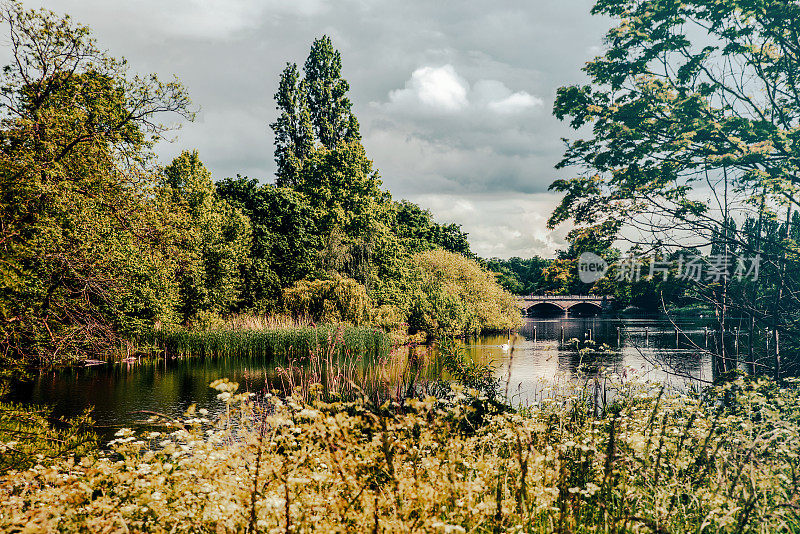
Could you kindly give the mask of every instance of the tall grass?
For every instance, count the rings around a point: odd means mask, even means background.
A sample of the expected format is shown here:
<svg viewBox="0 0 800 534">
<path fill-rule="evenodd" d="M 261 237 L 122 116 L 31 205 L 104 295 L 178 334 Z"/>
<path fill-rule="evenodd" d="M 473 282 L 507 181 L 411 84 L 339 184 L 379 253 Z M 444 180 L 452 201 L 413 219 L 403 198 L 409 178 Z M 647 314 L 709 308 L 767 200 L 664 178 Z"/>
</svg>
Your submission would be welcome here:
<svg viewBox="0 0 800 534">
<path fill-rule="evenodd" d="M 384 331 L 369 327 L 334 325 L 305 325 L 295 324 L 290 326 L 261 323 L 259 328 L 227 328 L 209 331 L 200 331 L 184 329 L 170 330 L 157 330 L 152 333 L 151 343 L 157 351 L 173 356 L 185 358 L 247 358 L 268 361 L 276 358 L 297 359 L 333 349 L 333 356 L 340 358 L 358 356 L 379 357 L 388 354 L 391 347 L 389 337 Z"/>
<path fill-rule="evenodd" d="M 586 534 L 747 533 L 800 532 L 800 487 L 798 457 L 800 446 L 800 392 L 795 388 L 780 388 L 771 382 L 739 380 L 700 396 L 672 395 L 656 385 L 634 380 L 618 382 L 616 399 L 599 414 L 574 396 L 576 383 L 527 411 L 495 413 L 478 421 L 473 415 L 480 406 L 465 387 L 451 403 L 431 398 L 377 406 L 362 402 L 329 403 L 313 397 L 309 403 L 267 395 L 261 398 L 239 393 L 237 384 L 221 379 L 212 384 L 226 406 L 216 421 L 207 411 L 191 408 L 169 433 L 120 431 L 107 452 L 38 466 L 0 480 L 0 531 L 263 532 L 392 532 Z"/>
<path fill-rule="evenodd" d="M 365 357 L 345 351 L 342 355 L 343 340 L 332 339 L 330 344 L 312 352 L 308 357 L 290 361 L 284 366 L 278 368 L 277 379 L 273 387 L 285 397 L 291 396 L 303 402 L 309 402 L 313 399 L 321 399 L 327 402 L 365 399 L 376 406 L 388 401 L 399 401 L 417 396 L 433 381 L 438 378 L 435 362 L 428 357 L 427 349 L 402 347 L 374 357 Z"/>
</svg>

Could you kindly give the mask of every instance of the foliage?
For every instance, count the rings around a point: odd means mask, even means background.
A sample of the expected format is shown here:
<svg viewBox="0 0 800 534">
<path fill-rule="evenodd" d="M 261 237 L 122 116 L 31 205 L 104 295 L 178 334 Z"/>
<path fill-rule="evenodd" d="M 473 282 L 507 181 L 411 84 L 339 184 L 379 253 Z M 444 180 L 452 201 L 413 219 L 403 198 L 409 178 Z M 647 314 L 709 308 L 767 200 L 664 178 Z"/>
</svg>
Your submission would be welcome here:
<svg viewBox="0 0 800 534">
<path fill-rule="evenodd" d="M 325 149 L 332 149 L 341 143 L 352 143 L 361 140 L 358 122 L 351 110 L 352 105 L 346 95 L 349 90 L 349 83 L 341 77 L 341 55 L 333 46 L 331 40 L 327 35 L 314 40 L 304 66 L 305 80 L 307 91 L 308 106 L 316 137 Z"/>
<path fill-rule="evenodd" d="M 0 80 L 0 139 L 0 346 L 0 354 L 24 364 L 50 365 L 91 354 L 117 350 L 121 342 L 154 321 L 172 322 L 177 297 L 172 275 L 187 260 L 181 250 L 181 224 L 151 187 L 154 181 L 146 168 L 152 143 L 166 128 L 153 120 L 160 112 L 173 112 L 191 119 L 188 98 L 179 82 L 161 83 L 155 76 L 129 77 L 125 62 L 112 58 L 97 47 L 87 28 L 47 11 L 24 11 L 18 3 L 7 3 L 1 16 L 9 31 L 11 64 L 3 70 Z"/>
<path fill-rule="evenodd" d="M 171 331 L 178 324 L 204 330 L 219 327 L 229 314 L 279 312 L 287 306 L 294 312 L 357 323 L 376 318 L 400 332 L 407 317 L 409 298 L 402 293 L 409 278 L 411 253 L 439 246 L 471 257 L 465 234 L 458 225 L 433 223 L 429 213 L 410 203 L 393 203 L 364 149 L 342 72 L 341 56 L 327 36 L 314 41 L 301 74 L 293 63 L 283 71 L 275 97 L 280 115 L 274 124 L 277 183 L 265 185 L 240 177 L 215 183 L 196 151 L 186 151 L 160 169 L 151 148 L 168 128 L 155 120 L 166 111 L 191 120 L 194 114 L 181 83 L 129 75 L 125 61 L 114 59 L 98 47 L 87 28 L 45 10 L 28 12 L 12 1 L 1 15 L 8 28 L 12 63 L 2 72 L 0 119 L 0 374 L 16 377 L 31 367 L 58 367 L 90 357 L 130 351 L 134 342 L 160 326 Z M 471 311 L 469 329 L 490 321 Z M 492 315 L 505 304 L 493 303 L 484 314 Z"/>
<path fill-rule="evenodd" d="M 304 66 L 304 77 L 300 78 L 296 63 L 288 63 L 281 74 L 278 91 L 274 96 L 280 116 L 271 126 L 275 135 L 275 157 L 277 165 L 277 186 L 296 187 L 304 182 L 301 172 L 307 160 L 311 158 L 319 145 L 325 150 L 335 150 L 339 144 L 358 144 L 361 139 L 358 122 L 351 110 L 351 104 L 346 95 L 349 90 L 349 83 L 341 77 L 341 57 L 327 35 L 314 41 Z"/>
<path fill-rule="evenodd" d="M 448 251 L 462 254 L 467 257 L 474 258 L 474 254 L 470 250 L 466 232 L 462 232 L 460 225 L 453 223 L 443 225 L 435 222 L 430 212 L 407 200 L 403 200 L 394 203 L 395 209 L 395 232 L 401 243 L 409 253 L 415 253 L 436 248 L 441 248 Z"/>
<path fill-rule="evenodd" d="M 0 476 L 12 470 L 26 469 L 42 463 L 67 456 L 82 456 L 96 447 L 96 437 L 92 429 L 93 423 L 88 412 L 69 421 L 61 420 L 51 422 L 50 411 L 44 408 L 27 406 L 9 402 L 0 402 L 0 458 Z"/>
<path fill-rule="evenodd" d="M 494 274 L 485 270 L 474 261 L 459 254 L 437 249 L 416 254 L 412 258 L 407 290 L 410 300 L 407 304 L 409 326 L 412 333 L 419 330 L 435 335 L 463 335 L 478 334 L 483 331 L 495 331 L 512 329 L 521 323 L 521 316 L 514 297 L 502 289 L 495 280 Z"/>
<path fill-rule="evenodd" d="M 723 333 L 732 313 L 749 317 L 751 333 L 768 329 L 774 340 L 770 365 L 776 377 L 787 372 L 779 338 L 794 348 L 800 339 L 797 323 L 797 243 L 790 230 L 797 209 L 798 137 L 800 122 L 800 93 L 797 89 L 798 36 L 791 21 L 800 15 L 798 3 L 779 0 L 671 1 L 597 0 L 592 13 L 611 17 L 617 22 L 607 35 L 604 53 L 585 65 L 591 84 L 559 88 L 553 112 L 559 119 L 568 120 L 573 129 L 592 128 L 590 137 L 569 142 L 560 167 L 576 167 L 574 178 L 555 181 L 550 188 L 565 195 L 548 223 L 552 226 L 571 219 L 583 229 L 590 228 L 612 239 L 625 223 L 641 235 L 628 238 L 666 255 L 676 251 L 695 252 L 712 247 L 718 254 L 760 255 L 767 269 L 757 283 L 743 291 L 727 276 L 720 284 L 698 283 L 691 289 L 699 300 L 713 305 Z M 750 219 L 749 227 L 734 224 Z M 729 362 L 723 350 L 720 362 Z"/>
<path fill-rule="evenodd" d="M 181 312 L 185 322 L 201 311 L 219 314 L 238 310 L 243 299 L 243 275 L 249 266 L 248 257 L 251 241 L 251 228 L 249 219 L 239 210 L 217 195 L 210 173 L 201 162 L 197 151 L 185 151 L 163 169 L 164 191 L 171 196 L 175 205 L 185 209 L 191 222 L 191 251 L 197 261 L 182 274 L 181 287 Z"/>
<path fill-rule="evenodd" d="M 307 317 L 316 322 L 347 322 L 357 325 L 368 320 L 371 307 L 371 303 L 364 286 L 354 280 L 338 277 L 328 280 L 300 280 L 291 287 L 284 290 L 284 301 L 287 309 L 294 317 Z"/>
<path fill-rule="evenodd" d="M 298 185 L 300 172 L 304 162 L 311 154 L 314 148 L 314 132 L 308 107 L 305 80 L 300 80 L 296 64 L 287 64 L 281 75 L 278 91 L 274 96 L 280 114 L 275 123 L 270 124 L 275 136 L 275 160 L 277 165 L 276 180 L 276 185 L 280 187 Z"/>
<path fill-rule="evenodd" d="M 546 285 L 543 276 L 543 271 L 552 261 L 535 256 L 528 259 L 523 259 L 516 257 L 506 260 L 495 258 L 490 259 L 485 263 L 488 269 L 498 274 L 497 281 L 503 288 L 513 294 L 519 295 L 528 294 L 540 294 L 546 292 Z"/>
<path fill-rule="evenodd" d="M 301 80 L 295 64 L 288 64 L 281 76 L 278 92 L 275 97 L 280 117 L 271 126 L 275 134 L 277 173 L 276 185 L 289 187 L 298 193 L 310 212 L 316 247 L 310 260 L 314 268 L 310 274 L 315 277 L 327 277 L 334 274 L 358 280 L 379 303 L 384 303 L 394 284 L 401 276 L 400 260 L 403 252 L 393 231 L 393 213 L 390 194 L 382 190 L 379 175 L 366 155 L 347 93 L 349 85 L 341 76 L 341 57 L 326 35 L 314 41 L 304 66 L 304 76 Z"/>
<path fill-rule="evenodd" d="M 389 223 L 391 214 L 390 195 L 380 189 L 381 183 L 378 173 L 372 169 L 372 162 L 366 156 L 364 149 L 359 142 L 339 143 L 334 149 L 318 149 L 304 167 L 302 184 L 295 189 L 304 194 L 313 212 L 318 231 L 323 239 L 319 262 L 322 271 L 356 279 L 371 290 L 385 278 L 396 278 L 392 271 L 396 265 L 397 245 Z"/>
<path fill-rule="evenodd" d="M 244 274 L 243 307 L 264 313 L 280 308 L 282 304 L 282 288 L 288 287 L 315 272 L 322 240 L 317 229 L 317 224 L 311 207 L 303 194 L 290 188 L 267 184 L 259 185 L 258 181 L 239 176 L 235 179 L 226 179 L 216 183 L 216 189 L 219 196 L 242 211 L 249 219 L 252 230 L 252 244 L 249 252 L 250 263 Z"/>
<path fill-rule="evenodd" d="M 428 398 L 379 407 L 358 401 L 332 404 L 310 398 L 309 403 L 269 396 L 260 399 L 239 391 L 237 384 L 224 380 L 213 383 L 224 406 L 219 417 L 191 407 L 182 421 L 165 420 L 165 430 L 136 433 L 122 428 L 106 453 L 17 472 L 0 484 L 0 530 L 120 530 L 162 532 L 215 531 L 283 531 L 570 532 L 771 532 L 796 530 L 800 525 L 796 503 L 799 397 L 796 389 L 780 390 L 767 383 L 748 383 L 740 379 L 703 398 L 674 395 L 637 380 L 623 381 L 608 379 L 615 399 L 599 411 L 581 400 L 582 383 L 553 388 L 542 404 L 518 413 L 494 413 L 479 426 L 467 425 L 474 408 L 463 393 L 447 403 Z"/>
</svg>

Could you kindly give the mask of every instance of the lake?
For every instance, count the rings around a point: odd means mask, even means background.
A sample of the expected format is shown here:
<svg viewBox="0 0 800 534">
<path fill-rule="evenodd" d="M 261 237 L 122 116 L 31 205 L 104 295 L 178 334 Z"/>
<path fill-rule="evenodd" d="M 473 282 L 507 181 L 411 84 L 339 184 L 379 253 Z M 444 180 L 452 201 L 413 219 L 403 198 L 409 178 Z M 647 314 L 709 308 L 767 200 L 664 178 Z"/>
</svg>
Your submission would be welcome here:
<svg viewBox="0 0 800 534">
<path fill-rule="evenodd" d="M 539 399 L 543 381 L 573 378 L 581 364 L 587 365 L 590 373 L 605 368 L 622 375 L 632 369 L 643 376 L 680 388 L 695 387 L 712 381 L 711 358 L 701 350 L 706 340 L 705 327 L 711 319 L 692 318 L 679 320 L 676 324 L 681 331 L 677 337 L 674 325 L 664 318 L 616 318 L 600 316 L 585 317 L 528 318 L 522 328 L 510 337 L 503 335 L 482 336 L 465 343 L 465 353 L 476 361 L 492 364 L 503 389 L 514 404 L 528 404 Z M 74 416 L 93 405 L 93 417 L 99 426 L 118 427 L 143 418 L 137 411 L 148 410 L 179 417 L 192 402 L 211 409 L 217 406 L 216 393 L 207 386 L 213 380 L 224 377 L 239 382 L 243 390 L 258 392 L 274 384 L 277 362 L 267 363 L 238 358 L 161 360 L 132 364 L 118 363 L 42 374 L 33 381 L 17 387 L 13 393 L 13 400 L 53 406 L 55 416 Z M 610 347 L 612 352 L 583 361 L 576 350 L 561 343 L 562 335 L 564 340 L 591 338 Z M 514 349 L 504 351 L 500 346 L 508 342 Z"/>
</svg>

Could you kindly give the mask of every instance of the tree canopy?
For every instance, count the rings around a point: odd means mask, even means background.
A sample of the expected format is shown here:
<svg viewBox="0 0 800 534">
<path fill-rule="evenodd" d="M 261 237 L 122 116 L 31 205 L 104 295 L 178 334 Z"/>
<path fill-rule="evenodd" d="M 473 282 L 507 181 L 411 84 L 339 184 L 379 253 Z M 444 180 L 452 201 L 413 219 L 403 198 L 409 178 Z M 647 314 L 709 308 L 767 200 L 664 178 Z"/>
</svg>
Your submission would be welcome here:
<svg viewBox="0 0 800 534">
<path fill-rule="evenodd" d="M 592 129 L 589 138 L 570 141 L 560 167 L 576 168 L 575 177 L 555 181 L 550 188 L 565 195 L 549 221 L 552 227 L 569 219 L 613 240 L 624 224 L 630 231 L 625 236 L 646 251 L 714 250 L 725 255 L 761 255 L 764 266 L 759 290 L 734 291 L 727 276 L 721 286 L 704 283 L 695 288 L 699 298 L 713 305 L 722 324 L 731 312 L 746 314 L 752 319 L 751 333 L 758 323 L 770 329 L 775 340 L 771 366 L 780 375 L 779 335 L 796 346 L 795 322 L 797 285 L 793 263 L 797 248 L 789 228 L 798 204 L 797 191 L 800 156 L 800 94 L 797 77 L 800 43 L 795 22 L 800 13 L 797 2 L 734 0 L 711 2 L 703 0 L 598 0 L 592 13 L 613 17 L 617 24 L 607 33 L 605 53 L 586 64 L 585 70 L 592 83 L 559 88 L 553 113 L 577 129 Z M 763 232 L 767 221 L 777 221 L 778 234 Z"/>
<path fill-rule="evenodd" d="M 148 162 L 152 159 L 151 145 L 167 128 L 156 121 L 166 111 L 188 119 L 193 116 L 185 90 L 177 81 L 163 83 L 154 75 L 143 77 L 129 75 L 126 64 L 100 50 L 86 27 L 48 11 L 26 11 L 17 3 L 8 3 L 0 15 L 7 28 L 12 62 L 0 74 L 0 289 L 0 352 L 7 358 L 31 358 L 37 361 L 54 361 L 77 354 L 97 353 L 119 344 L 121 335 L 131 336 L 152 321 L 170 320 L 177 293 L 163 273 L 176 270 L 186 261 L 181 246 L 181 225 L 169 210 L 163 211 Z"/>
</svg>

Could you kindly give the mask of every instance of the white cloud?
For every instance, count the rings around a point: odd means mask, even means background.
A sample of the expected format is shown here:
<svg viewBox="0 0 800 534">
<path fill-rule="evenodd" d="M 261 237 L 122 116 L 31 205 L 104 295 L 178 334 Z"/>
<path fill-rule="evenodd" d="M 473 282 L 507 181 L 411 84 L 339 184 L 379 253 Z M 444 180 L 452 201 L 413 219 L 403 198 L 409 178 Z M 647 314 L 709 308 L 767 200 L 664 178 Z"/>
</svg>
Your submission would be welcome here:
<svg viewBox="0 0 800 534">
<path fill-rule="evenodd" d="M 525 91 L 513 92 L 502 82 L 495 80 L 480 80 L 474 84 L 472 99 L 476 106 L 483 107 L 500 114 L 518 113 L 537 106 L 544 105 L 542 99 L 532 95 Z"/>
<path fill-rule="evenodd" d="M 528 108 L 534 107 L 539 105 L 543 105 L 543 100 L 537 97 L 531 95 L 523 91 L 514 93 L 501 100 L 490 102 L 488 106 L 494 111 L 503 114 L 520 112 Z"/>
<path fill-rule="evenodd" d="M 406 82 L 404 88 L 390 91 L 388 107 L 407 112 L 416 110 L 421 111 L 455 112 L 469 110 L 477 111 L 486 110 L 496 114 L 506 114 L 519 113 L 543 104 L 543 100 L 524 91 L 512 92 L 503 82 L 496 80 L 478 80 L 473 87 L 459 75 L 450 63 L 440 67 L 426 66 L 417 68 Z"/>
<path fill-rule="evenodd" d="M 389 93 L 389 99 L 392 104 L 402 105 L 419 104 L 435 110 L 456 111 L 464 108 L 468 105 L 467 94 L 469 90 L 469 84 L 458 75 L 450 64 L 439 67 L 422 67 L 415 70 L 403 89 L 394 90 Z"/>
<path fill-rule="evenodd" d="M 569 228 L 565 226 L 552 231 L 545 226 L 547 218 L 559 200 L 546 193 L 510 196 L 501 195 L 490 195 L 432 194 L 413 196 L 409 199 L 431 210 L 439 221 L 455 222 L 462 225 L 462 229 L 469 233 L 469 239 L 472 250 L 482 257 L 487 258 L 495 257 L 508 258 L 513 256 L 528 257 L 535 255 L 546 257 L 553 257 L 556 251 L 566 247 L 565 236 Z"/>
</svg>

